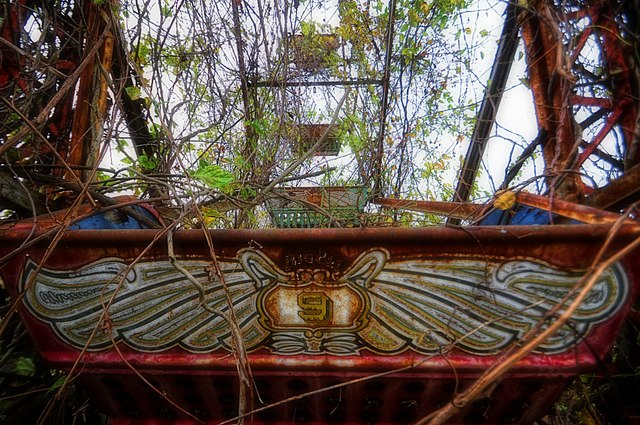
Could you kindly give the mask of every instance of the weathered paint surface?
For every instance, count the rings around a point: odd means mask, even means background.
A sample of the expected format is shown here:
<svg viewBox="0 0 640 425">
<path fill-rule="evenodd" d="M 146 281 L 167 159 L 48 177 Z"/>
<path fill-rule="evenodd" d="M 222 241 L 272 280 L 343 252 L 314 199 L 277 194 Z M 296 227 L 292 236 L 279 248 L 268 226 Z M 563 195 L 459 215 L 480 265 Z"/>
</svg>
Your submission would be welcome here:
<svg viewBox="0 0 640 425">
<path fill-rule="evenodd" d="M 318 269 L 305 273 L 301 271 L 284 272 L 263 252 L 253 248 L 240 250 L 235 261 L 218 261 L 224 276 L 224 286 L 214 277 L 211 262 L 186 260 L 181 263 L 205 288 L 206 302 L 211 309 L 223 313 L 218 316 L 202 308 L 198 290 L 167 260 L 143 261 L 129 265 L 119 258 L 103 259 L 73 270 L 39 269 L 33 260 L 26 263 L 21 282 L 22 289 L 31 281 L 23 303 L 32 314 L 51 326 L 59 337 L 75 348 L 106 349 L 118 340 L 141 352 L 156 352 L 179 346 L 190 352 L 205 352 L 231 349 L 231 335 L 224 316 L 228 311 L 226 287 L 249 351 L 265 348 L 276 355 L 311 354 L 356 355 L 363 349 L 382 355 L 393 355 L 408 349 L 420 353 L 436 353 L 452 344 L 466 352 L 479 355 L 492 355 L 519 340 L 577 285 L 584 271 L 567 271 L 534 259 L 503 260 L 459 259 L 445 261 L 425 259 L 393 259 L 385 248 L 378 247 L 363 252 L 341 273 Z M 628 292 L 628 283 L 621 266 L 614 266 L 604 273 L 569 325 L 538 348 L 539 352 L 554 353 L 569 350 L 586 335 L 592 326 L 605 320 L 617 312 Z M 93 334 L 107 306 L 109 327 L 101 327 Z"/>
<path fill-rule="evenodd" d="M 69 370 L 81 355 L 81 373 L 77 378 L 114 423 L 160 424 L 193 423 L 165 401 L 169 398 L 213 425 L 238 414 L 238 376 L 229 327 L 225 321 L 230 301 L 245 341 L 256 389 L 264 402 L 282 400 L 311 390 L 330 389 L 296 403 L 288 403 L 257 414 L 253 423 L 412 423 L 427 415 L 478 377 L 576 285 L 610 235 L 610 226 L 578 225 L 410 229 L 325 229 L 210 232 L 218 264 L 212 258 L 202 230 L 175 232 L 175 251 L 179 262 L 203 288 L 207 310 L 203 309 L 197 287 L 169 262 L 165 237 L 158 230 L 97 230 L 69 231 L 53 250 L 45 237 L 23 252 L 15 251 L 29 236 L 30 228 L 4 229 L 0 253 L 8 261 L 0 270 L 0 276 L 12 296 L 20 301 L 20 313 L 43 357 L 55 367 Z M 638 290 L 637 250 L 606 271 L 567 327 L 517 363 L 487 403 L 466 407 L 451 423 L 530 423 L 546 411 L 573 375 L 593 369 L 606 354 Z M 617 251 L 640 235 L 637 226 L 625 225 L 612 238 L 605 256 Z M 160 398 L 123 363 L 123 357 L 167 397 Z M 362 382 L 331 389 L 337 383 L 367 378 Z M 224 277 L 228 299 L 215 267 Z"/>
</svg>

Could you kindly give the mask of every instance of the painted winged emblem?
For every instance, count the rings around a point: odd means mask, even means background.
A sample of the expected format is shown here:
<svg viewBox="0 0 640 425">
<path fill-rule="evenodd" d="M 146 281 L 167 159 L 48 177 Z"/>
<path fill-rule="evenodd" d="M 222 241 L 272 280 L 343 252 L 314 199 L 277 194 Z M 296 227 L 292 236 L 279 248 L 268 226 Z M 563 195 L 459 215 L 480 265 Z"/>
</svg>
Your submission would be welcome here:
<svg viewBox="0 0 640 425">
<path fill-rule="evenodd" d="M 219 261 L 225 285 L 212 278 L 211 263 L 203 260 L 184 260 L 180 263 L 205 289 L 205 299 L 210 311 L 202 307 L 198 290 L 167 260 L 147 260 L 129 265 L 117 258 L 107 258 L 73 270 L 39 269 L 34 262 L 27 262 L 22 278 L 22 288 L 28 288 L 23 301 L 31 313 L 51 326 L 60 338 L 74 347 L 102 351 L 115 342 L 122 342 L 140 351 L 155 352 L 177 347 L 193 352 L 231 351 L 231 332 L 224 318 L 209 311 L 228 312 L 230 299 L 248 351 L 265 349 L 278 354 L 312 354 L 357 355 L 364 350 L 384 355 L 392 355 L 408 350 L 425 354 L 439 352 L 442 347 L 454 344 L 458 349 L 480 355 L 490 355 L 512 344 L 524 335 L 579 282 L 582 273 L 560 269 L 533 259 L 509 260 L 391 258 L 384 248 L 376 248 L 364 252 L 339 274 L 322 269 L 283 271 L 261 251 L 250 248 L 238 252 L 236 259 Z M 568 325 L 538 348 L 539 352 L 556 353 L 565 351 L 576 345 L 594 325 L 614 315 L 625 299 L 629 287 L 622 266 L 614 265 L 604 273 Z"/>
<path fill-rule="evenodd" d="M 40 319 L 50 323 L 57 334 L 65 341 L 74 347 L 84 347 L 87 343 L 90 350 L 106 349 L 114 342 L 123 341 L 137 350 L 155 352 L 178 346 L 193 352 L 210 351 L 222 348 L 230 350 L 231 335 L 227 324 L 222 317 L 207 312 L 200 304 L 199 291 L 168 261 L 146 261 L 128 265 L 118 258 L 107 258 L 71 271 L 56 271 L 43 268 L 35 278 L 24 299 L 26 306 Z M 256 313 L 254 307 L 258 288 L 237 262 L 220 262 L 227 289 L 233 300 L 237 318 L 243 322 L 251 322 Z M 210 307 L 223 312 L 229 312 L 224 290 L 220 284 L 212 284 L 209 271 L 210 261 L 185 260 L 180 262 L 205 288 L 205 296 Z M 247 339 L 260 341 L 266 336 L 265 332 L 249 326 L 245 330 Z M 28 282 L 36 269 L 36 263 L 28 262 L 25 269 L 23 283 Z M 102 315 L 106 308 L 108 315 Z"/>
</svg>

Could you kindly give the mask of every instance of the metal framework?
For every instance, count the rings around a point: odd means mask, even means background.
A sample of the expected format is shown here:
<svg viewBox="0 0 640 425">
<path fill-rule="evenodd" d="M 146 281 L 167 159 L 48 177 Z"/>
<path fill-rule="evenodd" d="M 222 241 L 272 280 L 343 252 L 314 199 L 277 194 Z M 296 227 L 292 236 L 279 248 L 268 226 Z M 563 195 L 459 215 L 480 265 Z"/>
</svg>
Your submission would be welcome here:
<svg viewBox="0 0 640 425">
<path fill-rule="evenodd" d="M 151 136 L 144 118 L 144 107 L 130 96 L 125 88 L 136 85 L 137 75 L 129 66 L 114 16 L 108 4 L 99 5 L 92 1 L 66 3 L 66 7 L 72 8 L 71 19 L 53 10 L 55 22 L 46 36 L 49 47 L 60 46 L 53 62 L 48 65 L 44 75 L 29 71 L 36 59 L 23 49 L 25 26 L 33 17 L 35 8 L 49 8 L 48 3 L 31 0 L 3 2 L 5 18 L 0 26 L 0 93 L 2 112 L 21 115 L 15 130 L 0 147 L 0 155 L 15 147 L 22 159 L 38 154 L 44 165 L 54 166 L 53 174 L 63 177 L 69 181 L 86 180 L 90 177 L 80 170 L 91 169 L 98 157 L 99 142 L 107 106 L 107 86 L 109 80 L 116 83 L 118 89 L 116 95 L 121 105 L 138 155 L 154 156 Z M 34 107 L 26 108 L 27 116 L 19 110 L 24 102 L 31 102 Z M 37 143 L 25 143 L 30 133 L 34 133 Z M 28 99 L 35 94 L 36 99 Z"/>
<path fill-rule="evenodd" d="M 466 203 L 496 114 L 520 30 L 527 54 L 528 71 L 540 132 L 532 146 L 542 146 L 549 197 L 519 194 L 514 201 L 599 225 L 490 227 L 384 228 L 281 230 L 176 231 L 174 251 L 173 230 L 74 230 L 50 243 L 64 212 L 38 223 L 43 236 L 33 238 L 33 223 L 24 221 L 0 235 L 0 273 L 35 339 L 43 358 L 73 375 L 82 359 L 80 379 L 116 424 L 194 422 L 215 423 L 254 411 L 259 422 L 405 423 L 419 420 L 444 405 L 458 423 L 527 423 L 542 415 L 574 374 L 600 364 L 638 293 L 638 226 L 624 226 L 613 242 L 608 231 L 619 215 L 601 210 L 635 199 L 639 181 L 637 52 L 624 27 L 637 17 L 605 0 L 559 6 L 547 0 L 531 0 L 525 9 L 510 2 L 500 50 L 456 194 L 456 202 L 436 206 L 459 219 L 477 215 L 483 207 Z M 37 153 L 59 167 L 53 174 L 79 186 L 92 178 L 81 170 L 92 167 L 105 114 L 108 78 L 121 84 L 117 95 L 139 154 L 155 154 L 140 104 L 125 89 L 135 84 L 110 8 L 89 0 L 72 3 L 79 26 L 60 20 L 51 35 L 62 49 L 47 78 L 39 79 L 26 72 L 32 59 L 21 47 L 21 35 L 34 7 L 49 7 L 43 1 L 5 1 L 0 42 L 0 96 L 3 112 L 19 113 L 17 106 L 37 88 L 50 87 L 0 147 L 0 156 L 14 148 L 23 156 Z M 506 356 L 504 349 L 522 353 L 501 385 L 496 385 L 490 405 L 471 404 L 465 394 Z M 251 88 L 272 87 L 275 82 L 250 82 L 244 69 L 238 10 L 241 2 L 232 1 L 245 115 L 251 115 Z M 579 173 L 590 160 L 607 161 L 620 177 L 601 187 L 587 187 Z M 377 156 L 373 161 L 381 164 L 393 34 L 389 24 Z M 581 277 L 589 272 L 609 241 L 606 257 L 629 251 L 588 285 Z M 576 298 L 575 288 L 590 307 L 574 312 L 575 325 L 560 322 L 565 300 Z M 556 322 L 559 331 L 527 352 L 518 351 L 539 326 L 552 330 Z M 432 211 L 435 205 L 378 198 L 378 205 Z M 621 156 L 609 156 L 602 145 L 619 136 Z M 600 75 L 588 64 L 590 47 L 599 51 Z M 579 209 L 569 201 L 588 203 Z M 375 196 L 380 185 L 373 175 Z"/>
<path fill-rule="evenodd" d="M 537 146 L 541 146 L 545 165 L 545 174 L 550 196 L 555 196 L 604 208 L 610 207 L 626 198 L 627 204 L 636 198 L 626 196 L 635 194 L 638 183 L 637 177 L 624 177 L 629 171 L 635 176 L 634 166 L 638 163 L 638 104 L 637 43 L 628 32 L 638 13 L 615 2 L 603 0 L 556 4 L 546 0 L 536 0 L 528 3 L 528 8 L 519 7 L 517 19 L 527 54 L 528 76 L 533 96 L 540 133 L 507 176 L 504 186 L 508 184 L 527 157 L 531 155 Z M 497 60 L 491 85 L 487 91 L 456 191 L 455 200 L 466 201 L 477 171 L 488 133 L 493 124 L 495 112 L 484 114 L 495 107 L 500 97 L 499 77 L 509 69 Z M 590 160 L 607 161 L 620 177 L 612 181 L 609 186 L 587 187 L 580 175 L 580 169 Z M 600 149 L 601 145 L 608 137 L 621 139 L 621 157 L 617 158 Z M 505 23 L 505 34 L 512 24 L 508 18 Z M 578 123 L 577 114 L 588 114 Z M 595 60 L 599 67 L 588 64 L 589 60 Z M 501 44 L 499 54 L 505 49 Z"/>
</svg>

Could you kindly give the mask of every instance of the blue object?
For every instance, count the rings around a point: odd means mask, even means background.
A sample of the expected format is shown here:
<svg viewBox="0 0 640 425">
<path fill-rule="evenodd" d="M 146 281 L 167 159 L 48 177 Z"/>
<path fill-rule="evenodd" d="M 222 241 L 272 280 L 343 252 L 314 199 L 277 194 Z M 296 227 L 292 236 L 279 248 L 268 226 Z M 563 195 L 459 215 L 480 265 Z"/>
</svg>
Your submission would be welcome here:
<svg viewBox="0 0 640 425">
<path fill-rule="evenodd" d="M 147 229 L 148 227 L 143 225 L 137 220 L 131 217 L 121 210 L 116 210 L 118 209 L 97 214 L 82 220 L 70 226 L 69 229 L 74 230 L 107 229 L 117 230 L 118 229 Z M 141 214 L 142 214 L 155 222 L 158 222 L 157 218 L 149 211 L 139 206 L 130 206 L 136 211 Z"/>
<path fill-rule="evenodd" d="M 511 219 L 509 223 L 511 225 L 545 225 L 550 224 L 558 218 L 558 216 L 547 211 L 531 207 L 521 206 L 516 209 L 516 212 Z"/>
<path fill-rule="evenodd" d="M 558 216 L 547 211 L 532 207 L 519 205 L 511 209 L 505 211 L 497 209 L 494 209 L 485 217 L 479 222 L 479 225 L 545 225 L 552 224 L 552 220 L 556 220 Z"/>
</svg>

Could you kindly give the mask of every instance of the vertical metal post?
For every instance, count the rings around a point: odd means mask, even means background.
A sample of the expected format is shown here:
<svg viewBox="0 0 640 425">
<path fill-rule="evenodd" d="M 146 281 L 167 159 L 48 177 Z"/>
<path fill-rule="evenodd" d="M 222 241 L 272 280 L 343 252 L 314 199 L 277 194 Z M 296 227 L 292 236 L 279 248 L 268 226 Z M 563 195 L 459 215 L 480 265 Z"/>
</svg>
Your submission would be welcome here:
<svg viewBox="0 0 640 425">
<path fill-rule="evenodd" d="M 518 33 L 519 29 L 516 18 L 516 5 L 513 1 L 508 3 L 505 12 L 505 21 L 491 73 L 489 85 L 485 91 L 485 95 L 478 114 L 466 156 L 461 169 L 454 196 L 453 202 L 467 202 L 469 198 L 491 130 L 493 126 L 498 109 L 519 41 Z M 449 224 L 457 224 L 459 220 L 451 219 Z"/>
</svg>

